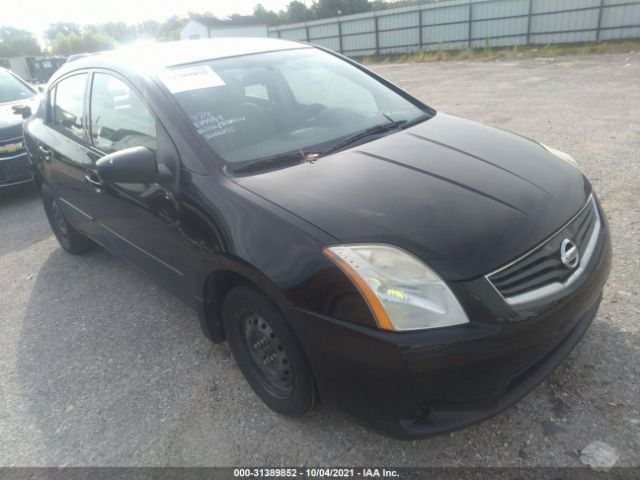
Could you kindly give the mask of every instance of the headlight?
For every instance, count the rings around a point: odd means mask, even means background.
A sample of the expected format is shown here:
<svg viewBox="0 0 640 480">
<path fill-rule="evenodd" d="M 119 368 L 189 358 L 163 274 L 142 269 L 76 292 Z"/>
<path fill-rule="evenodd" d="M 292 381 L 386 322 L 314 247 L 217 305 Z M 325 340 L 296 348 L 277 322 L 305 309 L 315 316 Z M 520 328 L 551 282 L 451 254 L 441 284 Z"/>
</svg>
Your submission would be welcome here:
<svg viewBox="0 0 640 480">
<path fill-rule="evenodd" d="M 579 165 L 573 157 L 567 153 L 544 144 L 540 143 L 540 145 L 552 154 L 564 161 L 579 169 L 581 169 Z"/>
<path fill-rule="evenodd" d="M 351 279 L 366 300 L 380 328 L 399 331 L 425 329 L 469 323 L 468 318 L 455 297 L 443 280 L 422 262 L 402 249 L 388 245 L 378 244 L 355 244 L 327 247 L 322 251 Z"/>
</svg>

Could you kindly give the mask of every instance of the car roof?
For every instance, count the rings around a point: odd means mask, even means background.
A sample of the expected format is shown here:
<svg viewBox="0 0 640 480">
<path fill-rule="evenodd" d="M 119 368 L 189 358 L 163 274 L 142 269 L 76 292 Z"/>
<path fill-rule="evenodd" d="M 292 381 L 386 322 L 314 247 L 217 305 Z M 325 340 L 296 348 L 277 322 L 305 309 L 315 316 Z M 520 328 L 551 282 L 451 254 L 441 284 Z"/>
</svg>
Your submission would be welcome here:
<svg viewBox="0 0 640 480">
<path fill-rule="evenodd" d="M 254 38 L 234 37 L 197 40 L 190 40 L 143 44 L 130 46 L 85 57 L 66 64 L 55 74 L 56 78 L 70 71 L 83 68 L 117 67 L 134 72 L 148 74 L 163 68 L 179 65 L 243 55 L 283 50 L 306 48 L 313 48 L 309 45 L 296 42 L 272 38 Z"/>
</svg>

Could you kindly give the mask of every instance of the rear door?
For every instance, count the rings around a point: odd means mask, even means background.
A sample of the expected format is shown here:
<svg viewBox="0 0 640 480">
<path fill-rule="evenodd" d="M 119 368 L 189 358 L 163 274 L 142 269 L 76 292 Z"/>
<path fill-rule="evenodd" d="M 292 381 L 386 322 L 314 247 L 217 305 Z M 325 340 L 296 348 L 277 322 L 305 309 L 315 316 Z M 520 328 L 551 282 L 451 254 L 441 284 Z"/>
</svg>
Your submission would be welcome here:
<svg viewBox="0 0 640 480">
<path fill-rule="evenodd" d="M 87 181 L 87 169 L 91 164 L 88 141 L 85 111 L 85 102 L 87 83 L 89 75 L 86 71 L 64 77 L 48 90 L 48 99 L 47 118 L 37 131 L 37 153 L 40 157 L 46 182 L 59 202 L 68 220 L 78 229 L 93 236 L 95 230 L 92 194 Z"/>
</svg>

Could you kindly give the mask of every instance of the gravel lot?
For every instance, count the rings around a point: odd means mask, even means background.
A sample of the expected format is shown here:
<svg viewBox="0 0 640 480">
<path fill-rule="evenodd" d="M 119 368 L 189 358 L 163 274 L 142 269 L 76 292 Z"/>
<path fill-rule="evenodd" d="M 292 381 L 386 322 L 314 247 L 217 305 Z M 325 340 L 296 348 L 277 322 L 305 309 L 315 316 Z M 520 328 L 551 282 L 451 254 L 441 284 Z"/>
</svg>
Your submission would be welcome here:
<svg viewBox="0 0 640 480">
<path fill-rule="evenodd" d="M 99 248 L 80 259 L 63 253 L 51 233 L 37 196 L 28 187 L 0 192 L 0 465 L 231 465 L 240 464 L 327 465 L 336 464 L 408 466 L 427 465 L 581 466 L 579 451 L 598 439 L 619 452 L 618 465 L 640 465 L 640 79 L 640 53 L 572 58 L 382 65 L 373 68 L 438 109 L 527 135 L 574 154 L 592 181 L 610 219 L 614 248 L 614 265 L 601 309 L 590 331 L 563 366 L 548 380 L 518 404 L 498 416 L 472 428 L 423 441 L 397 442 L 370 432 L 327 404 L 302 420 L 290 420 L 274 414 L 260 402 L 243 379 L 226 345 L 211 345 L 201 336 L 195 313 L 142 274 Z"/>
</svg>

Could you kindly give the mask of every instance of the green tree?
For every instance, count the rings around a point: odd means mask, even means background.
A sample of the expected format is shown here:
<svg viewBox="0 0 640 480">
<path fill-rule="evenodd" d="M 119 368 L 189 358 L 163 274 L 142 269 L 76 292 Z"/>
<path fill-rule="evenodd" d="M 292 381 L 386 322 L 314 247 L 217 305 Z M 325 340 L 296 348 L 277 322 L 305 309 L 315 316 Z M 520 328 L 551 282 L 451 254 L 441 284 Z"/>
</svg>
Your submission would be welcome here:
<svg viewBox="0 0 640 480">
<path fill-rule="evenodd" d="M 158 30 L 157 37 L 155 37 L 159 40 L 180 40 L 180 32 L 184 27 L 188 21 L 188 17 L 183 17 L 175 15 L 165 21 L 161 24 Z"/>
<path fill-rule="evenodd" d="M 91 33 L 100 34 L 109 37 L 119 43 L 128 43 L 138 38 L 138 32 L 136 26 L 128 25 L 123 22 L 111 22 L 97 25 L 91 25 L 84 28 L 85 33 L 89 32 Z"/>
<path fill-rule="evenodd" d="M 159 22 L 152 20 L 148 20 L 137 25 L 136 27 L 138 34 L 138 38 L 157 38 L 158 36 L 161 25 Z"/>
<path fill-rule="evenodd" d="M 371 9 L 368 0 L 319 0 L 314 6 L 315 14 L 316 18 L 328 18 L 338 16 L 367 12 Z"/>
<path fill-rule="evenodd" d="M 40 47 L 35 37 L 29 32 L 11 27 L 5 26 L 0 26 L 0 58 L 7 58 L 17 56 L 25 56 L 40 55 L 41 51 Z"/>
<path fill-rule="evenodd" d="M 273 11 L 269 11 L 261 4 L 257 4 L 254 8 L 253 16 L 256 18 L 257 23 L 265 24 L 270 25 L 274 25 L 279 23 L 279 18 L 277 13 Z"/>
<path fill-rule="evenodd" d="M 73 33 L 66 35 L 61 33 L 54 39 L 49 48 L 52 54 L 68 56 L 69 55 L 79 53 L 88 53 L 112 49 L 115 44 L 114 40 L 103 33 L 93 32 L 87 32 L 80 34 Z"/>
<path fill-rule="evenodd" d="M 377 0 L 371 3 L 367 0 L 320 0 L 314 1 L 311 7 L 307 7 L 304 3 L 298 0 L 293 0 L 287 6 L 286 10 L 277 13 L 273 11 L 269 11 L 261 4 L 257 4 L 254 9 L 254 16 L 258 22 L 273 25 L 277 24 L 302 22 L 312 20 L 366 12 L 374 9 L 392 8 L 399 5 L 395 2 Z M 402 3 L 418 3 L 420 0 L 401 0 Z"/>
<path fill-rule="evenodd" d="M 370 3 L 370 9 L 375 11 L 380 10 L 388 9 L 389 8 L 393 8 L 388 3 L 383 0 L 375 0 L 371 2 Z"/>
<path fill-rule="evenodd" d="M 311 11 L 307 8 L 305 4 L 299 1 L 294 0 L 288 4 L 286 14 L 286 20 L 292 23 L 303 22 L 311 19 L 312 15 Z"/>
<path fill-rule="evenodd" d="M 50 44 L 59 34 L 68 35 L 72 33 L 81 34 L 82 28 L 78 24 L 70 22 L 57 22 L 49 25 L 45 32 L 45 36 Z"/>
</svg>

